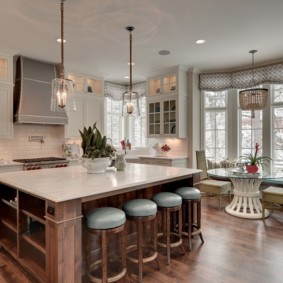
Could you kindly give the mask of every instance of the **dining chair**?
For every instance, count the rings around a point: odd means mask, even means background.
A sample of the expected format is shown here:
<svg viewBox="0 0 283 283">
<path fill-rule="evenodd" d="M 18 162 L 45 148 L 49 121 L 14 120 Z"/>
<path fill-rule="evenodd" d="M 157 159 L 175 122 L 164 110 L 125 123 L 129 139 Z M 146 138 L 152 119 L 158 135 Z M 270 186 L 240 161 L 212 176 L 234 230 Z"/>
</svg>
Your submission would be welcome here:
<svg viewBox="0 0 283 283">
<path fill-rule="evenodd" d="M 229 200 L 231 201 L 231 182 L 229 181 L 225 181 L 210 179 L 207 173 L 207 166 L 205 152 L 204 150 L 199 150 L 201 151 L 196 151 L 197 169 L 203 170 L 200 174 L 200 181 L 197 185 L 199 190 L 202 192 L 206 193 L 209 195 L 218 197 L 218 204 L 219 210 L 221 207 L 221 198 L 224 194 L 229 196 Z"/>
<path fill-rule="evenodd" d="M 270 209 L 272 213 L 273 209 L 283 209 L 283 188 L 271 186 L 264 190 L 262 190 L 262 218 L 264 221 L 265 217 L 266 209 Z"/>
</svg>

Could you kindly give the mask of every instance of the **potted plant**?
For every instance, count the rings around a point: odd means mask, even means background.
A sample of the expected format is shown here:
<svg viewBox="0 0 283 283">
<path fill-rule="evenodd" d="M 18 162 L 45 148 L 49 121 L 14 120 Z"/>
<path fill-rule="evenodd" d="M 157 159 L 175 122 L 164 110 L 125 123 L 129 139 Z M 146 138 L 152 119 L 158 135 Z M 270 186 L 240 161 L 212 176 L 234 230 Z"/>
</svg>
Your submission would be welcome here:
<svg viewBox="0 0 283 283">
<path fill-rule="evenodd" d="M 96 122 L 92 127 L 90 125 L 88 128 L 84 127 L 82 131 L 79 130 L 82 140 L 81 145 L 83 152 L 82 158 L 83 162 L 83 166 L 88 169 L 88 173 L 100 173 L 105 172 L 106 168 L 111 164 L 111 159 L 115 157 L 116 150 L 111 144 L 106 142 L 112 141 L 105 136 L 102 137 L 100 132 L 96 126 Z"/>
<path fill-rule="evenodd" d="M 272 160 L 270 157 L 262 156 L 258 156 L 259 149 L 259 145 L 260 144 L 256 143 L 255 148 L 255 153 L 253 154 L 251 153 L 243 156 L 247 162 L 246 169 L 248 173 L 256 173 L 258 170 L 258 166 L 261 166 L 263 169 L 264 165 L 268 167 L 268 163 Z"/>
</svg>

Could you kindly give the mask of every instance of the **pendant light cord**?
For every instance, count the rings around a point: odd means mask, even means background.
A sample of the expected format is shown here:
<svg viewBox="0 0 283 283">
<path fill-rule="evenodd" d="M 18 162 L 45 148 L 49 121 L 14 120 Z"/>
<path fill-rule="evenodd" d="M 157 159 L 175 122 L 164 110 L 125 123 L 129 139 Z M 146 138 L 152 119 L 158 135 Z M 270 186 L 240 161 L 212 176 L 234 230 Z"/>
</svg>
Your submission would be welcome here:
<svg viewBox="0 0 283 283">
<path fill-rule="evenodd" d="M 132 98 L 132 35 L 130 30 L 130 102 Z"/>
<path fill-rule="evenodd" d="M 250 50 L 252 51 L 248 52 L 252 54 L 252 86 L 255 87 L 254 71 L 254 53 L 258 52 L 256 51 L 258 50 Z"/>
<path fill-rule="evenodd" d="M 61 0 L 61 64 L 60 75 L 61 79 L 64 79 L 65 72 L 64 65 L 64 1 L 66 0 Z"/>
</svg>

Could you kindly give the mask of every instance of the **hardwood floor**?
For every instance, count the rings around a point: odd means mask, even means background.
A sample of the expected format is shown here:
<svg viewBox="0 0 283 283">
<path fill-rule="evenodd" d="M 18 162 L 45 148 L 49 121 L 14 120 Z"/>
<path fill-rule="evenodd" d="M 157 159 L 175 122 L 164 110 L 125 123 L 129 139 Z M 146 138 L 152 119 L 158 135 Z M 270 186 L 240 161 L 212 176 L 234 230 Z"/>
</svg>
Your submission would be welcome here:
<svg viewBox="0 0 283 283">
<path fill-rule="evenodd" d="M 144 283 L 208 283 L 219 283 L 223 282 L 228 283 L 240 282 L 255 283 L 283 283 L 283 211 L 276 211 L 268 218 L 264 221 L 260 220 L 251 220 L 234 217 L 224 212 L 224 207 L 228 202 L 223 201 L 223 208 L 219 211 L 216 198 L 212 198 L 202 197 L 202 231 L 205 243 L 203 245 L 197 236 L 193 241 L 192 252 L 186 252 L 185 256 L 180 255 L 178 248 L 172 250 L 171 267 L 167 266 L 166 262 L 165 249 L 160 248 L 160 256 L 161 270 L 156 270 L 154 263 L 144 265 Z M 5 263 L 4 267 L 0 268 L 0 283 L 12 283 L 16 282 L 25 283 L 34 283 L 28 277 L 6 254 L 1 252 L 0 255 L 0 263 Z M 137 266 L 133 264 L 128 265 L 130 283 L 137 282 Z M 121 283 L 128 282 L 124 278 Z M 187 244 L 185 241 L 185 247 L 187 251 Z"/>
</svg>

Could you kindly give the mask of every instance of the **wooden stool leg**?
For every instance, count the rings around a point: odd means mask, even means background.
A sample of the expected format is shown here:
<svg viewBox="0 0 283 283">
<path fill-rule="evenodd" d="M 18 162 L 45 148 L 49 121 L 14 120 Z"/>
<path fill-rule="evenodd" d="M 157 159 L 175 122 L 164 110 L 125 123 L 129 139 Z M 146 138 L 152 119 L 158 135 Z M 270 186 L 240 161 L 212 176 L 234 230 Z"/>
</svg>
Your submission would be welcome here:
<svg viewBox="0 0 283 283">
<path fill-rule="evenodd" d="M 108 270 L 107 263 L 107 257 L 108 259 L 107 250 L 107 238 L 106 231 L 103 231 L 102 234 L 102 252 L 102 283 L 107 283 L 107 268 Z"/>
<path fill-rule="evenodd" d="M 125 231 L 126 229 L 124 228 L 121 234 L 121 253 L 122 267 L 125 268 L 126 268 L 126 235 Z"/>
<path fill-rule="evenodd" d="M 170 249 L 171 251 L 170 244 L 170 212 L 168 208 L 167 208 L 165 210 L 164 208 L 164 212 L 166 221 L 165 227 L 166 233 L 165 235 L 166 237 L 166 241 L 167 257 L 167 264 L 170 265 L 170 256 L 171 258 Z"/>
<path fill-rule="evenodd" d="M 155 217 L 152 221 L 152 225 L 153 225 L 152 229 L 153 233 L 153 248 L 154 252 L 158 253 L 157 252 L 157 236 L 158 232 L 157 221 L 157 217 Z M 160 270 L 160 263 L 158 255 L 156 259 L 157 265 L 157 269 Z"/>
<path fill-rule="evenodd" d="M 192 224 L 193 212 L 192 201 L 190 200 L 187 201 L 188 209 L 188 217 L 187 215 L 188 219 L 188 239 L 189 251 L 193 250 L 192 249 Z"/>
<path fill-rule="evenodd" d="M 201 198 L 197 203 L 197 224 L 199 231 L 201 228 Z M 201 231 L 199 235 L 202 242 L 203 244 L 204 242 L 204 240 Z"/>
<path fill-rule="evenodd" d="M 91 233 L 88 232 L 90 231 L 87 231 L 85 239 L 86 240 L 85 251 L 86 267 L 86 273 L 90 272 L 89 271 L 90 266 L 91 262 Z"/>
<path fill-rule="evenodd" d="M 178 235 L 181 240 L 182 238 L 182 226 L 183 225 L 182 221 L 183 223 L 182 218 L 182 205 L 181 207 L 178 211 Z M 182 244 L 180 245 L 181 253 L 184 254 L 185 254 L 185 251 Z"/>
<path fill-rule="evenodd" d="M 143 255 L 142 238 L 142 219 L 140 216 L 137 221 L 137 225 L 138 243 L 138 267 L 139 271 L 138 280 L 139 283 L 142 283 L 143 267 Z"/>
</svg>

